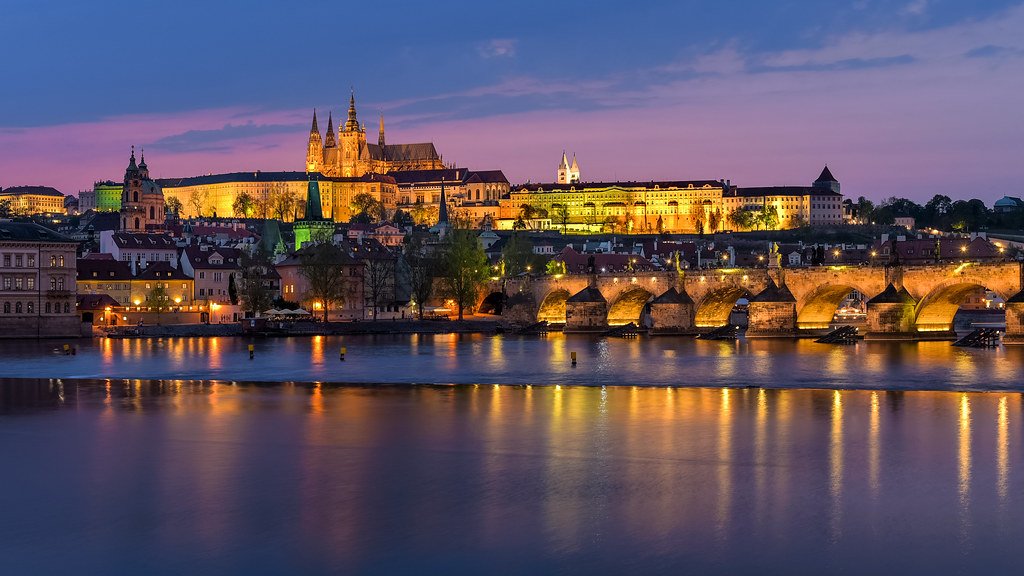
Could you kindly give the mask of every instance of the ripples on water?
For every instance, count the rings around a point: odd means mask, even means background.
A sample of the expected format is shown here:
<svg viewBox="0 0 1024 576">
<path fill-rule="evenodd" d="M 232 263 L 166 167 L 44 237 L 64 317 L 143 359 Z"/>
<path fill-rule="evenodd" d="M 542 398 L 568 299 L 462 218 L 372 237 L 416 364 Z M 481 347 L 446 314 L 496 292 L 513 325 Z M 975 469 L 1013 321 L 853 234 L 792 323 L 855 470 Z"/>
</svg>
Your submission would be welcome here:
<svg viewBox="0 0 1024 576">
<path fill-rule="evenodd" d="M 1021 435 L 1022 395 L 1003 393 L 533 386 L 336 387 L 324 385 L 209 384 L 180 381 L 53 381 L 0 383 L 0 453 L 5 464 L 0 502 L 0 552 L 6 573 L 237 573 L 750 573 L 1015 573 L 1024 524 Z"/>
<path fill-rule="evenodd" d="M 850 347 L 818 344 L 808 340 L 742 340 L 735 342 L 697 341 L 691 338 L 611 339 L 555 334 L 539 338 L 466 335 L 322 337 L 255 340 L 256 358 L 249 361 L 245 338 L 186 338 L 82 341 L 77 356 L 53 354 L 54 343 L 4 343 L 0 350 L 0 377 L 129 378 L 385 383 L 539 384 L 673 386 L 733 386 L 982 390 L 1024 389 L 1020 368 L 1024 361 L 1024 350 L 1017 347 L 978 350 L 952 347 L 949 342 L 905 343 L 859 343 Z M 345 363 L 338 360 L 341 346 L 349 349 Z M 579 366 L 571 367 L 570 352 L 578 353 Z"/>
</svg>

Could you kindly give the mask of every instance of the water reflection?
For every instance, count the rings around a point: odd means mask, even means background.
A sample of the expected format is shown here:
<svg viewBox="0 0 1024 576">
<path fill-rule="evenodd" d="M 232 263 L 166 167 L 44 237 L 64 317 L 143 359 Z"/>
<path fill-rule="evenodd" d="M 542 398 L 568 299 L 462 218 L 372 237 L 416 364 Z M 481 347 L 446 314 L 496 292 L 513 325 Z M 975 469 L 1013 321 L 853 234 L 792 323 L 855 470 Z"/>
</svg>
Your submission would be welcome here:
<svg viewBox="0 0 1024 576">
<path fill-rule="evenodd" d="M 684 564 L 692 572 L 755 573 L 769 563 L 783 572 L 834 571 L 837 562 L 855 561 L 859 571 L 886 573 L 910 566 L 919 570 L 972 572 L 982 560 L 987 573 L 1013 572 L 1016 560 L 999 554 L 1024 534 L 1024 511 L 1006 504 L 1023 485 L 1012 472 L 1020 459 L 1019 394 L 715 389 L 701 388 L 477 386 L 341 387 L 325 384 L 213 384 L 188 380 L 5 381 L 0 388 L 0 453 L 20 464 L 6 469 L 0 550 L 11 573 L 52 572 L 71 557 L 84 572 L 110 572 L 113 558 L 125 572 L 154 572 L 146 558 L 173 557 L 167 571 L 485 572 L 497 563 L 510 572 L 556 572 L 568 565 L 585 572 L 665 572 Z M 58 551 L 52 546 L 55 529 L 62 534 Z"/>
</svg>

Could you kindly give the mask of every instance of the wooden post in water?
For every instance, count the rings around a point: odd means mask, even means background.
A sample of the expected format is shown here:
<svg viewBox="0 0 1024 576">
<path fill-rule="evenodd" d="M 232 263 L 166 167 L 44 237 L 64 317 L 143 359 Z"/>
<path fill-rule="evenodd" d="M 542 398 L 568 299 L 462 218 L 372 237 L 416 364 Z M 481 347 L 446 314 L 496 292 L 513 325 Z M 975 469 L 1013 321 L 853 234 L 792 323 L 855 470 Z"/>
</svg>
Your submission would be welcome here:
<svg viewBox="0 0 1024 576">
<path fill-rule="evenodd" d="M 340 361 L 345 361 L 345 357 L 347 352 L 347 348 L 345 347 L 341 347 L 340 350 Z"/>
<path fill-rule="evenodd" d="M 571 352 L 571 364 L 574 368 L 577 364 L 577 354 L 575 351 Z"/>
<path fill-rule="evenodd" d="M 248 351 L 250 360 L 254 359 L 254 344 L 249 344 L 248 347 Z"/>
</svg>

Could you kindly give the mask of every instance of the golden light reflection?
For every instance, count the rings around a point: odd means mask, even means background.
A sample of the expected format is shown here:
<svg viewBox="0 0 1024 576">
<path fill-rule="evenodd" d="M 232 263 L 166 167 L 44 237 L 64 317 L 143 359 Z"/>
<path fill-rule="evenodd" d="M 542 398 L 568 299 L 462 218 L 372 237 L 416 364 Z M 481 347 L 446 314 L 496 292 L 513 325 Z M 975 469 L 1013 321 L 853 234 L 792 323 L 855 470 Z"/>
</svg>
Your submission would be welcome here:
<svg viewBox="0 0 1024 576">
<path fill-rule="evenodd" d="M 958 461 L 958 489 L 960 504 L 960 512 L 961 532 L 962 536 L 966 536 L 969 526 L 968 512 L 969 506 L 969 496 L 971 476 L 971 412 L 969 395 L 963 392 L 960 397 L 959 414 L 959 438 Z"/>
<path fill-rule="evenodd" d="M 873 496 L 877 496 L 879 491 L 880 455 L 880 422 L 879 397 L 878 392 L 874 391 L 871 393 L 870 406 L 869 435 L 868 446 L 868 463 L 869 485 Z"/>
<path fill-rule="evenodd" d="M 310 413 L 317 416 L 322 416 L 324 413 L 324 397 L 321 383 L 318 382 L 314 384 L 311 394 L 310 403 Z"/>
<path fill-rule="evenodd" d="M 831 525 L 831 535 L 834 543 L 841 537 L 842 504 L 843 462 L 843 405 L 841 391 L 835 390 L 833 396 L 831 419 L 830 448 L 830 491 L 832 499 Z"/>
<path fill-rule="evenodd" d="M 1003 396 L 999 398 L 997 413 L 997 490 L 1000 501 L 1006 501 L 1008 493 L 1009 451 L 1008 418 L 1007 397 Z"/>
<path fill-rule="evenodd" d="M 766 494 L 767 482 L 767 470 L 768 464 L 766 431 L 767 427 L 767 394 L 765 389 L 761 388 L 757 392 L 757 398 L 755 422 L 755 444 L 754 448 L 755 458 L 755 496 L 757 504 L 757 518 L 758 524 L 763 523 L 766 502 L 768 498 Z"/>
<path fill-rule="evenodd" d="M 311 360 L 313 364 L 322 364 L 324 361 L 324 347 L 323 336 L 317 335 L 312 338 L 312 355 Z"/>
<path fill-rule="evenodd" d="M 731 457 L 732 447 L 732 425 L 730 401 L 731 390 L 724 387 L 721 391 L 718 425 L 718 457 L 719 463 L 717 472 L 718 488 L 718 502 L 716 530 L 719 539 L 726 539 L 728 530 L 732 499 Z"/>
</svg>

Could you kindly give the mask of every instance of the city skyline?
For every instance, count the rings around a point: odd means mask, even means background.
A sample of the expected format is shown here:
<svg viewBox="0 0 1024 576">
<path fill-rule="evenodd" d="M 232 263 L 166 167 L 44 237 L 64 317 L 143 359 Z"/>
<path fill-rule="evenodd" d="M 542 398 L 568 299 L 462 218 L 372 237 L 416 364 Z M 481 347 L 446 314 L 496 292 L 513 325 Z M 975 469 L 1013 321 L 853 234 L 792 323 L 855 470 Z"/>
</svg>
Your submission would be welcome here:
<svg viewBox="0 0 1024 576">
<path fill-rule="evenodd" d="M 312 109 L 340 118 L 352 87 L 371 131 L 378 111 L 385 113 L 389 132 L 400 141 L 434 141 L 446 162 L 503 170 L 512 182 L 551 182 L 563 149 L 578 156 L 584 180 L 729 179 L 742 186 L 808 184 L 826 162 L 843 182 L 848 198 L 905 196 L 921 202 L 938 193 L 990 202 L 1006 194 L 1019 195 L 1022 117 L 1006 113 L 1023 86 L 1024 42 L 1013 33 L 1024 23 L 1023 4 L 997 1 L 977 8 L 917 0 L 910 2 L 859 2 L 825 12 L 804 1 L 781 8 L 742 4 L 714 7 L 692 3 L 653 5 L 621 15 L 609 4 L 476 10 L 454 3 L 386 15 L 371 8 L 319 6 L 283 13 L 274 2 L 239 13 L 224 7 L 209 7 L 204 19 L 190 6 L 172 11 L 158 6 L 102 7 L 88 11 L 71 4 L 47 17 L 60 44 L 25 25 L 38 20 L 40 8 L 27 3 L 12 6 L 0 34 L 27 51 L 4 75 L 13 85 L 27 87 L 0 94 L 0 186 L 47 184 L 73 194 L 99 179 L 118 178 L 130 143 L 146 147 L 154 161 L 154 177 L 179 177 L 231 171 L 300 170 Z M 103 36 L 136 26 L 151 35 L 131 50 Z M 192 41 L 184 45 L 169 40 L 185 24 L 193 29 Z M 346 30 L 323 22 L 367 22 Z M 261 35 L 281 38 L 282 42 L 251 42 Z M 224 28 L 247 31 L 235 40 Z"/>
</svg>

